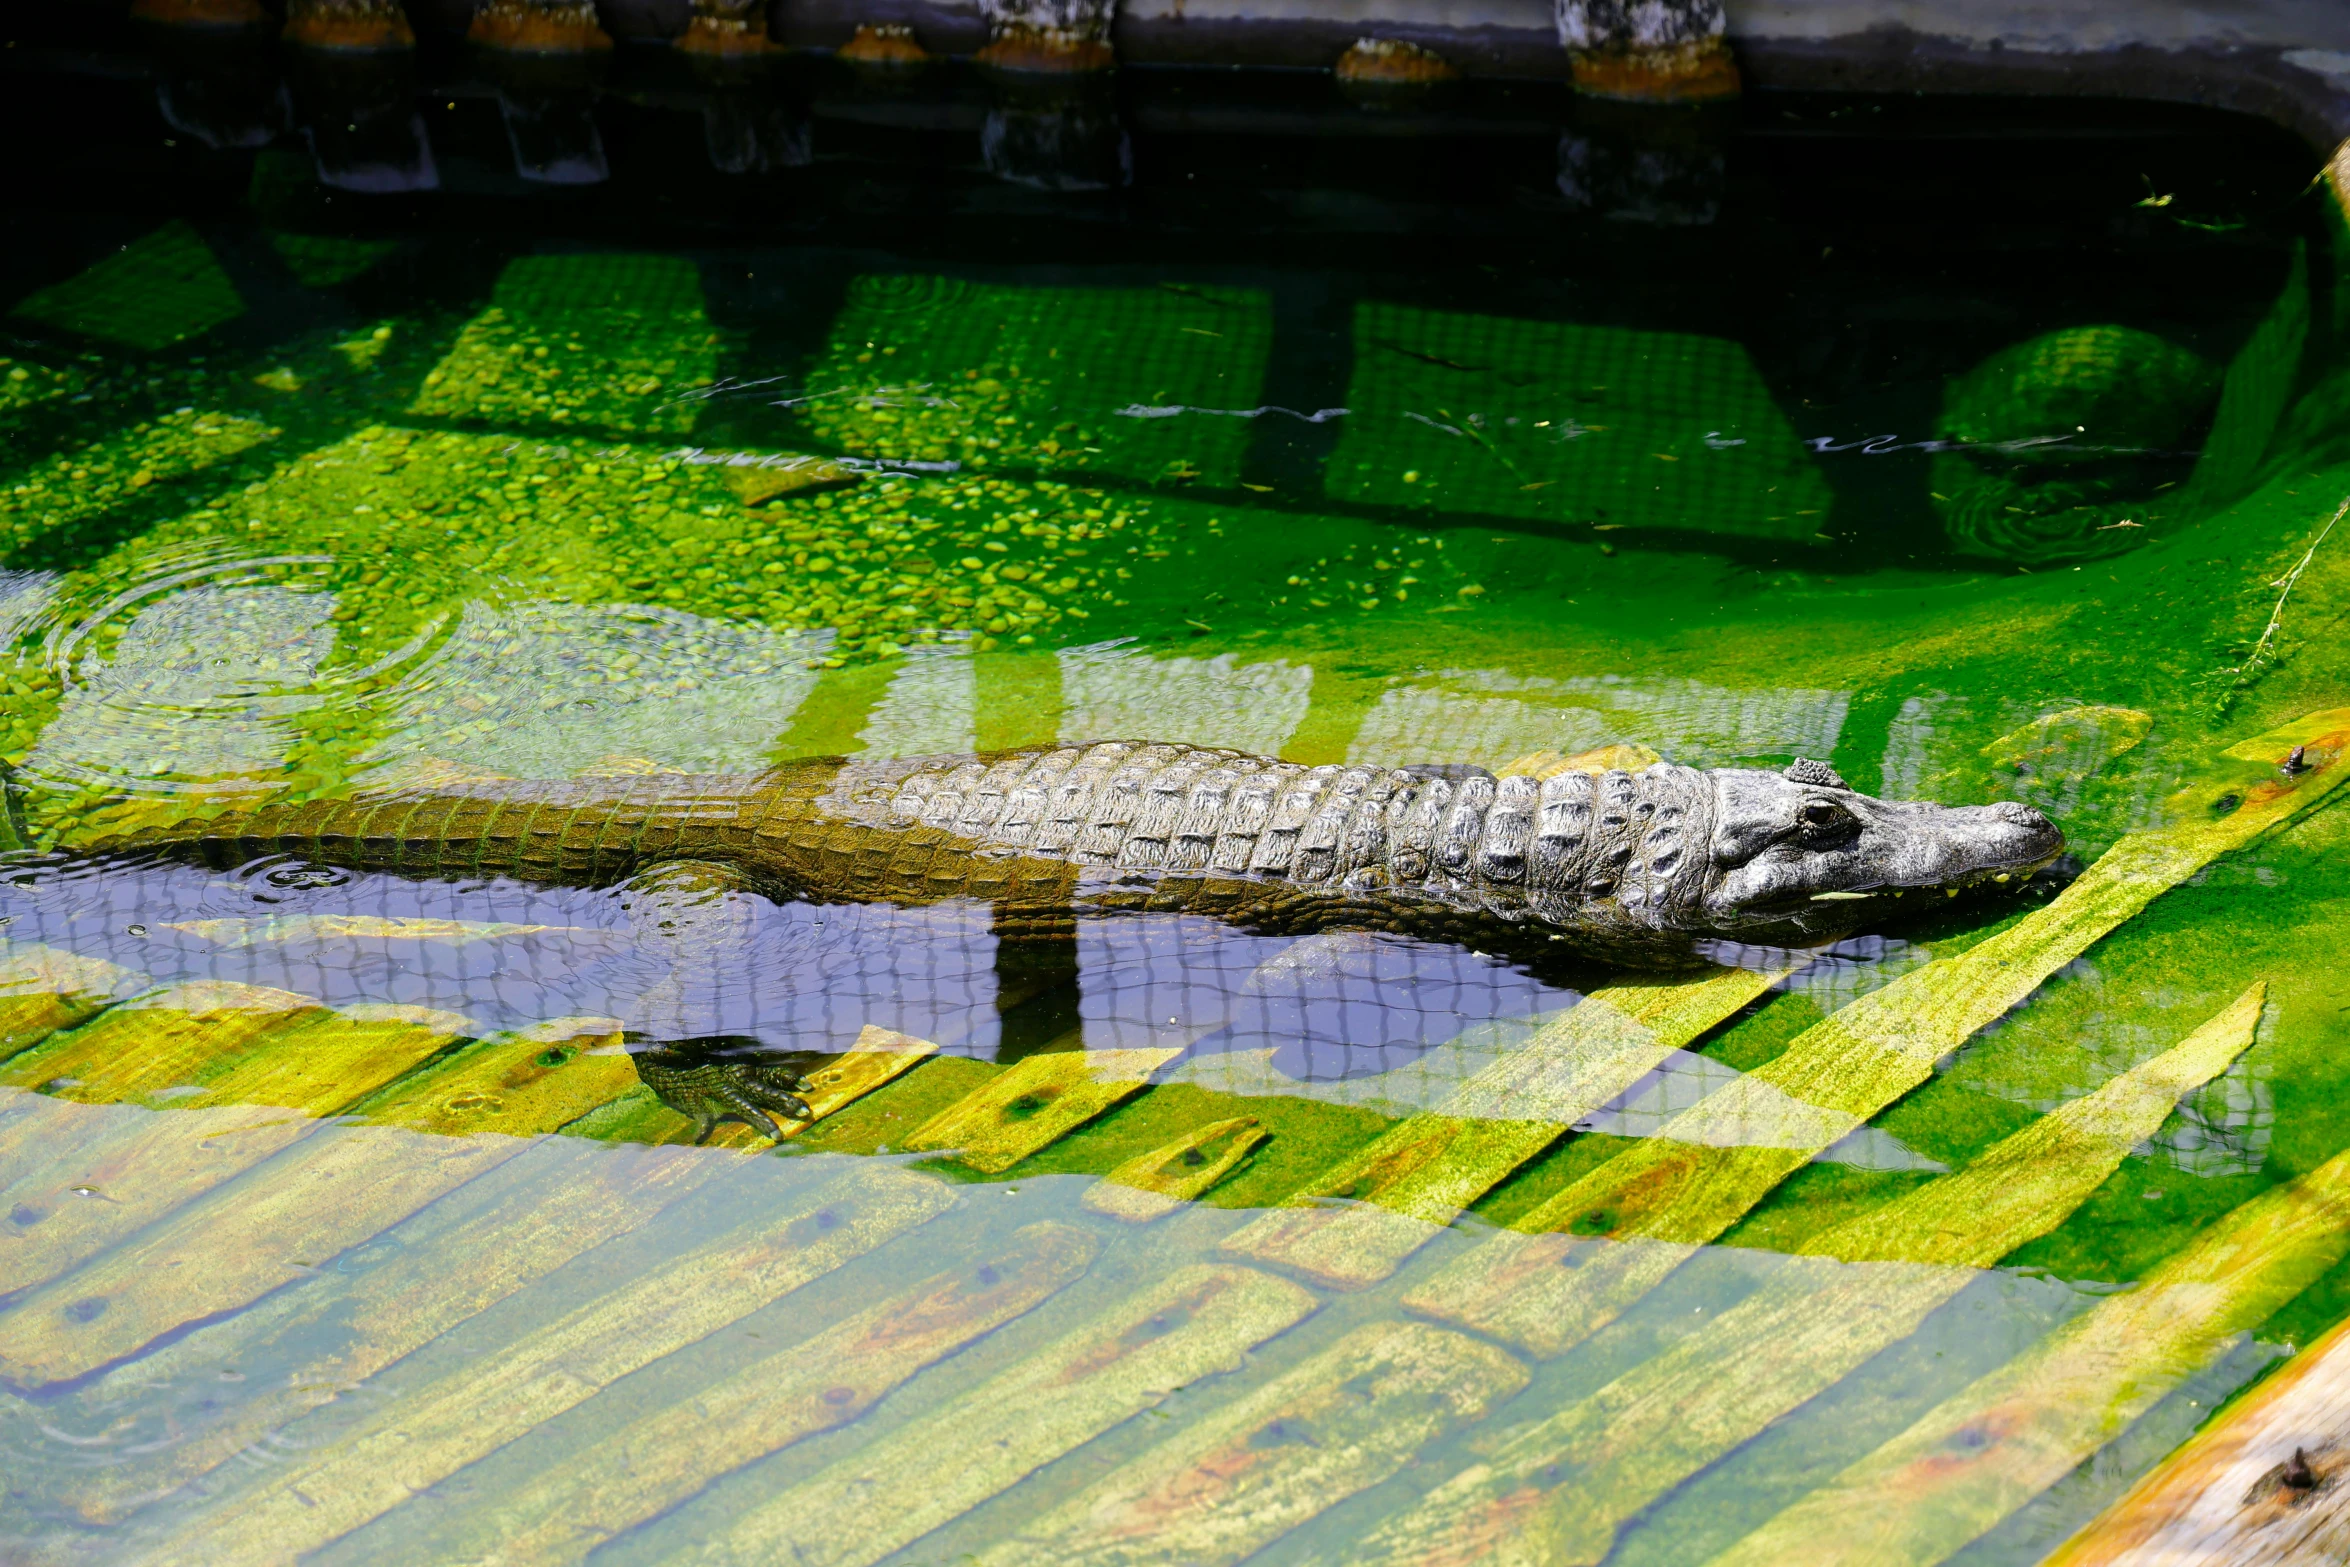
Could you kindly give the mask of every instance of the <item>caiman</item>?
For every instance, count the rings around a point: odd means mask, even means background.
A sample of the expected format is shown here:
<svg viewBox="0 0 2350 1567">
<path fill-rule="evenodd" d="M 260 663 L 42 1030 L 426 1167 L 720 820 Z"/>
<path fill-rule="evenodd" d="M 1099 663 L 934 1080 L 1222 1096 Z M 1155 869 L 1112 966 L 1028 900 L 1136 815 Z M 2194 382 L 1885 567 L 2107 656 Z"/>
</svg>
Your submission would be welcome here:
<svg viewBox="0 0 2350 1567">
<path fill-rule="evenodd" d="M 1272 934 L 1368 929 L 1521 952 L 1533 940 L 1620 967 L 1686 966 L 1706 937 L 1782 947 L 1818 944 L 1880 922 L 1908 902 L 2023 878 L 2059 854 L 2064 838 L 2042 814 L 2016 803 L 1961 807 L 1883 801 L 1854 791 L 1825 764 L 1801 759 L 1782 772 L 1656 764 L 1641 771 L 1563 772 L 1547 779 L 1362 765 L 1309 766 L 1189 744 L 1104 743 L 889 761 L 803 759 L 748 776 L 651 775 L 563 782 L 477 781 L 253 809 L 119 835 L 76 852 L 155 854 L 227 868 L 274 856 L 419 878 L 486 878 L 617 888 L 638 939 L 685 971 L 722 938 L 730 892 L 821 903 L 981 901 L 995 906 L 997 931 L 1126 909 L 1203 914 Z M 769 1110 L 805 1117 L 792 1076 L 754 1062 L 699 1062 L 657 1051 L 638 1058 L 645 1082 L 708 1130 L 714 1116 L 746 1119 L 775 1135 Z"/>
</svg>

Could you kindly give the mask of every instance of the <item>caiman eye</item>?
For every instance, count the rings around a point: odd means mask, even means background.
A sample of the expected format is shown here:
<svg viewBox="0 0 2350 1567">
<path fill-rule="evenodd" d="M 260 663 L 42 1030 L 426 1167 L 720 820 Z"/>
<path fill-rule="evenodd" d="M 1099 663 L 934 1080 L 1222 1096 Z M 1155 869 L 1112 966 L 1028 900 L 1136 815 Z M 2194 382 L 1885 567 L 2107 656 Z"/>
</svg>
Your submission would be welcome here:
<svg viewBox="0 0 2350 1567">
<path fill-rule="evenodd" d="M 1855 819 L 1842 807 L 1827 800 L 1815 800 L 1806 804 L 1799 813 L 1798 834 L 1804 842 L 1814 844 L 1830 841 L 1849 835 L 1857 826 Z"/>
</svg>

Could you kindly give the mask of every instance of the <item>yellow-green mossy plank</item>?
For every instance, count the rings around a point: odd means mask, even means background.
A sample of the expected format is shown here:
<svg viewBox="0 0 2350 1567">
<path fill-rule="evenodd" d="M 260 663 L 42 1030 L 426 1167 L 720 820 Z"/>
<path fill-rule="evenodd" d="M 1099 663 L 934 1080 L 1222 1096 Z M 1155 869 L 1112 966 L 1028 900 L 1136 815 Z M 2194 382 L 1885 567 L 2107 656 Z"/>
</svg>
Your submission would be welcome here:
<svg viewBox="0 0 2350 1567">
<path fill-rule="evenodd" d="M 2175 1047 L 2020 1129 L 1974 1162 L 1814 1238 L 1745 1300 L 1584 1399 L 1488 1441 L 1484 1456 L 1352 1547 L 1348 1559 L 1360 1562 L 1597 1564 L 1608 1555 L 1623 1524 L 1667 1491 L 1905 1336 L 1996 1259 L 2062 1223 L 2165 1120 L 2181 1097 L 2221 1074 L 2253 1042 L 2266 990 L 2258 984 Z"/>
<path fill-rule="evenodd" d="M 765 1357 L 730 1366 L 718 1382 L 682 1402 L 597 1434 L 591 1444 L 546 1463 L 533 1482 L 466 1508 L 454 1528 L 418 1542 L 415 1559 L 472 1559 L 489 1555 L 509 1567 L 576 1562 L 607 1540 L 685 1500 L 720 1475 L 818 1433 L 851 1423 L 921 1371 L 1024 1313 L 1084 1274 L 1098 1248 L 1093 1237 L 1072 1226 L 1048 1222 L 1023 1228 L 979 1258 L 896 1292 L 837 1324 Z M 382 1526 L 397 1534 L 397 1513 Z M 388 1538 L 384 1548 L 406 1552 Z"/>
<path fill-rule="evenodd" d="M 467 1018 L 429 1008 L 397 1004 L 362 1003 L 319 1014 L 301 1013 L 234 1050 L 198 1060 L 164 1056 L 126 1061 L 100 1079 L 85 1079 L 74 1096 L 118 1098 L 186 1108 L 233 1104 L 272 1105 L 323 1116 L 345 1107 L 476 1031 Z"/>
<path fill-rule="evenodd" d="M 575 1017 L 547 1021 L 494 1036 L 384 1090 L 355 1108 L 365 1120 L 447 1136 L 468 1136 L 492 1132 L 524 1137 L 553 1131 L 640 1087 L 635 1069 L 622 1044 L 622 1021 L 603 1017 Z"/>
<path fill-rule="evenodd" d="M 2323 802 L 2350 772 L 2350 710 L 2330 710 L 2240 744 L 2227 754 L 2241 765 L 2170 800 L 2173 825 L 2125 837 L 2050 903 L 1957 956 L 1915 969 L 1807 1030 L 1778 1056 L 1560 1192 L 1502 1234 L 1445 1269 L 1409 1296 L 1410 1308 L 1546 1355 L 1560 1353 L 1612 1319 L 1696 1246 L 1716 1238 L 1802 1164 L 1924 1081 L 1941 1059 L 2124 921 L 2219 857 Z M 2295 745 L 2303 746 L 2303 770 L 2288 775 L 2280 766 Z M 1588 1247 L 1597 1236 L 1647 1244 L 1619 1249 Z"/>
<path fill-rule="evenodd" d="M 1239 1368 L 1251 1350 L 1314 1311 L 1315 1298 L 1294 1284 L 1238 1267 L 1196 1266 L 1180 1270 L 1021 1361 L 945 1408 L 907 1423 L 809 1479 L 767 1498 L 705 1544 L 701 1561 L 758 1565 L 787 1559 L 799 1567 L 864 1567 L 944 1525 L 1091 1439 L 1206 1377 Z"/>
<path fill-rule="evenodd" d="M 1271 1137 L 1255 1117 L 1234 1117 L 1210 1122 L 1189 1130 L 1166 1145 L 1123 1162 L 1083 1193 L 1081 1200 L 1090 1210 L 1129 1222 L 1144 1223 L 1160 1218 L 1204 1194 Z"/>
<path fill-rule="evenodd" d="M 1137 289 L 1046 288 L 978 283 L 938 276 L 874 274 L 853 281 L 826 348 L 807 376 L 801 416 L 819 442 L 859 456 L 963 463 L 970 468 L 1028 468 L 1072 480 L 1096 473 L 1134 480 L 1186 479 L 1226 488 L 1237 480 L 1254 420 L 1230 415 L 1256 410 L 1272 338 L 1271 302 L 1263 292 L 1187 285 Z"/>
<path fill-rule="evenodd" d="M 23 1290 L 77 1267 L 150 1224 L 238 1175 L 312 1131 L 316 1124 L 296 1115 L 256 1109 L 225 1109 L 162 1113 L 128 1106 L 91 1106 L 15 1089 L 0 1089 L 0 1103 L 9 1111 L 0 1122 L 0 1188 L 7 1206 L 0 1218 L 0 1292 Z"/>
<path fill-rule="evenodd" d="M 375 1127 L 326 1127 L 175 1212 L 169 1218 L 21 1298 L 0 1322 L 0 1378 L 29 1388 L 73 1378 L 135 1352 L 162 1335 L 252 1302 L 381 1231 L 520 1149 L 517 1142 L 429 1138 Z"/>
<path fill-rule="evenodd" d="M 1494 1346 L 1421 1323 L 1370 1323 L 1274 1382 L 1211 1413 L 980 1555 L 980 1567 L 1016 1567 L 1044 1560 L 1069 1567 L 1141 1567 L 1145 1564 L 1236 1564 L 1288 1531 L 1397 1472 L 1426 1446 L 1468 1425 L 1526 1386 L 1530 1373 L 1520 1361 Z"/>
<path fill-rule="evenodd" d="M 868 1166 L 828 1184 L 648 1274 L 627 1280 L 561 1319 L 360 1421 L 331 1441 L 223 1496 L 215 1507 L 190 1517 L 146 1557 L 154 1563 L 205 1564 L 259 1558 L 289 1560 L 338 1538 L 662 1356 L 694 1342 L 934 1218 L 957 1200 L 944 1182 L 891 1168 Z"/>
<path fill-rule="evenodd" d="M 1109 1051 L 1059 1051 L 1027 1057 L 911 1133 L 902 1146 L 909 1151 L 952 1151 L 970 1168 L 984 1174 L 1000 1173 L 1070 1131 L 1143 1090 L 1150 1073 L 1182 1052 L 1174 1049 L 1141 1048 Z"/>
<path fill-rule="evenodd" d="M 0 1083 L 35 1088 L 86 1103 L 136 1101 L 160 1090 L 188 1084 L 195 1074 L 221 1063 L 232 1063 L 267 1046 L 268 1041 L 333 1015 L 321 1002 L 291 992 L 227 981 L 195 981 L 168 987 L 117 1006 L 0 1066 Z"/>
<path fill-rule="evenodd" d="M 109 1004 L 146 986 L 144 977 L 113 964 L 52 947 L 19 944 L 0 951 L 0 1061 L 4 1061 L 89 1018 Z"/>
<path fill-rule="evenodd" d="M 802 1071 L 811 1088 L 800 1096 L 813 1114 L 805 1121 L 777 1113 L 774 1117 L 786 1140 L 796 1139 L 826 1119 L 937 1054 L 936 1044 L 874 1025 L 866 1025 L 851 1050 L 822 1060 Z M 695 1122 L 660 1100 L 651 1089 L 640 1086 L 565 1127 L 566 1133 L 608 1141 L 679 1144 L 697 1141 Z M 743 1123 L 729 1121 L 717 1127 L 704 1142 L 706 1146 L 752 1149 L 773 1146 L 765 1131 Z"/>
<path fill-rule="evenodd" d="M 2267 995 L 2266 982 L 2257 982 L 2176 1046 L 2040 1118 L 1993 1146 L 1963 1169 L 1934 1179 L 1808 1241 L 1803 1252 L 1848 1260 L 1881 1259 L 1983 1267 L 2054 1228 L 2139 1145 L 2156 1132 L 2180 1099 L 2225 1072 L 2254 1041 Z"/>
<path fill-rule="evenodd" d="M 1525 1046 L 1467 1080 L 1432 1112 L 1412 1115 L 1293 1200 L 1295 1206 L 1267 1214 L 1224 1241 L 1228 1253 L 1297 1269 L 1332 1287 L 1354 1289 L 1377 1283 L 1466 1208 L 1554 1142 L 1573 1123 L 1616 1098 L 1674 1051 L 1691 1043 L 1764 993 L 1780 972 L 1721 969 L 1687 978 L 1605 985 L 1541 1028 Z"/>
<path fill-rule="evenodd" d="M 201 334 L 242 314 L 245 307 L 233 283 L 194 226 L 175 219 L 65 281 L 36 291 L 16 304 L 11 315 L 145 350 L 160 349 Z"/>
<path fill-rule="evenodd" d="M 678 395 L 713 380 L 719 340 L 705 313 L 697 269 L 689 259 L 652 253 L 522 257 L 508 264 L 493 291 L 491 305 L 465 327 L 446 357 L 427 376 L 409 411 L 413 414 L 565 429 L 674 436 L 689 433 L 698 404 Z"/>
<path fill-rule="evenodd" d="M 1584 523 L 1602 513 L 1613 525 L 1801 539 L 1822 531 L 1832 493 L 1743 346 L 1729 339 L 1600 325 L 1519 320 L 1367 301 L 1356 309 L 1354 370 L 1339 444 L 1327 467 L 1329 493 L 1352 502 Z"/>
<path fill-rule="evenodd" d="M 740 1166 L 688 1149 L 615 1149 L 568 1139 L 544 1139 L 363 1246 L 364 1267 L 318 1269 L 251 1306 L 108 1372 L 72 1396 L 70 1407 L 93 1429 L 107 1428 L 111 1414 L 147 1409 L 157 1380 L 220 1384 L 225 1388 L 200 1415 L 182 1415 L 171 1440 L 108 1464 L 77 1469 L 50 1499 L 91 1523 L 115 1523 L 158 1496 L 205 1475 L 312 1408 L 330 1402 L 421 1346 L 599 1245 L 638 1229 L 671 1205 Z M 259 1383 L 222 1378 L 268 1357 L 287 1358 L 286 1344 L 301 1345 L 285 1375 Z"/>
<path fill-rule="evenodd" d="M 1755 1567 L 1795 1560 L 1827 1567 L 1922 1567 L 1946 1559 L 2067 1474 L 2350 1252 L 2350 1153 L 2343 1153 L 2296 1180 L 2263 1193 L 2215 1222 L 2126 1293 L 2110 1296 L 2007 1365 L 1983 1377 L 1716 1558 L 1717 1567 Z"/>
</svg>

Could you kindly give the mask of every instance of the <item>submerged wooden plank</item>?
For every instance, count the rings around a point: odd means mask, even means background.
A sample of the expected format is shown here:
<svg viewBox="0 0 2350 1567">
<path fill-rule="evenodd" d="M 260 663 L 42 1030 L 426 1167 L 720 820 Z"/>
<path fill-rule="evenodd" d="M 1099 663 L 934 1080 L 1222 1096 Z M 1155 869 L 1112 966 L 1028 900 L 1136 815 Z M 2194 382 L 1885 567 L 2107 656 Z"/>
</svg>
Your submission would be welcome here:
<svg viewBox="0 0 2350 1567">
<path fill-rule="evenodd" d="M 175 1417 L 169 1441 L 149 1442 L 113 1463 L 77 1469 L 43 1497 L 93 1523 L 109 1523 L 213 1470 L 310 1408 L 326 1404 L 446 1331 L 603 1243 L 636 1230 L 672 1204 L 740 1165 L 696 1150 L 611 1148 L 568 1139 L 543 1139 L 362 1247 L 362 1266 L 319 1269 L 242 1312 L 211 1322 L 98 1378 L 69 1399 L 59 1414 L 92 1431 L 111 1431 L 117 1419 L 151 1408 L 156 1384 L 210 1381 L 270 1359 L 285 1362 L 289 1343 L 301 1346 L 283 1376 L 225 1384 L 203 1409 Z"/>
<path fill-rule="evenodd" d="M 2227 1409 L 2056 1552 L 2043 1567 L 2336 1567 L 2350 1554 L 2350 1323 L 2331 1329 Z"/>
<path fill-rule="evenodd" d="M 1143 1564 L 1229 1564 L 1239 1562 L 1291 1529 L 1397 1472 L 1424 1446 L 1477 1420 L 1528 1382 L 1527 1367 L 1499 1348 L 1421 1323 L 1387 1322 L 1366 1325 L 1296 1369 L 1181 1431 L 978 1556 L 979 1567 L 1014 1567 L 1047 1560 L 1061 1567 L 1139 1567 Z"/>
<path fill-rule="evenodd" d="M 2322 722 L 2323 735 L 2302 742 L 2304 770 L 2290 775 L 2275 765 L 2246 780 L 2213 782 L 2170 801 L 2177 825 L 2124 838 L 2049 904 L 1960 955 L 1909 972 L 1800 1034 L 1780 1056 L 1669 1121 L 1658 1134 L 1615 1157 L 1518 1221 L 1519 1234 L 1496 1236 L 1415 1292 L 1413 1310 L 1512 1341 L 1538 1354 L 1558 1354 L 1613 1318 L 1670 1267 L 1657 1268 L 1675 1246 L 1689 1250 L 1718 1236 L 1804 1163 L 1926 1080 L 1934 1064 L 2147 904 L 2218 857 L 2324 801 L 2350 772 L 2350 708 L 2319 715 L 2238 748 L 2282 762 L 2292 745 L 2279 737 Z M 1577 1235 L 1652 1241 L 1634 1274 L 1579 1266 L 1588 1253 Z"/>
<path fill-rule="evenodd" d="M 55 1034 L 0 1066 L 0 1084 L 31 1087 L 90 1103 L 134 1101 L 157 1089 L 180 1085 L 212 1063 L 239 1058 L 265 1046 L 269 1039 L 332 1015 L 321 1003 L 288 991 L 221 981 L 199 981 L 177 985 L 108 1009 L 83 1025 Z"/>
<path fill-rule="evenodd" d="M 2223 1217 L 2126 1293 L 2108 1297 L 2009 1364 L 1977 1381 L 1716 1558 L 1721 1567 L 1754 1567 L 1791 1560 L 1864 1567 L 1928 1567 L 1964 1547 L 2126 1430 L 2139 1416 L 2350 1253 L 2350 1151 L 2292 1182 L 2271 1189 Z"/>
<path fill-rule="evenodd" d="M 623 1047 L 621 1020 L 601 1017 L 573 1017 L 546 1021 L 487 1038 L 359 1103 L 354 1111 L 366 1120 L 446 1136 L 471 1136 L 489 1131 L 522 1137 L 553 1131 L 638 1086 L 635 1070 Z"/>
<path fill-rule="evenodd" d="M 244 1108 L 159 1112 L 128 1106 L 89 1106 L 12 1089 L 0 1093 L 25 1108 L 0 1124 L 0 1187 L 8 1207 L 0 1222 L 0 1292 L 23 1291 L 75 1268 L 165 1215 L 235 1177 L 313 1131 L 316 1123 L 286 1112 Z"/>
<path fill-rule="evenodd" d="M 137 1102 L 193 1108 L 232 1104 L 274 1105 L 319 1116 L 341 1109 L 473 1032 L 473 1024 L 460 1015 L 423 1007 L 365 1003 L 333 1009 L 285 1004 L 268 1025 L 246 1030 L 241 1015 L 262 1008 L 223 1008 L 221 1013 L 192 1014 L 199 1027 L 138 1028 L 136 1021 L 151 1015 L 147 1007 L 134 1003 L 109 1013 L 108 1022 L 85 1031 L 96 1038 L 56 1053 L 33 1056 L 76 1077 L 70 1096 L 90 1102 Z M 106 1048 L 122 1053 L 105 1060 L 91 1059 Z M 223 987 L 208 984 L 204 1000 Z"/>
<path fill-rule="evenodd" d="M 751 1564 L 790 1561 L 797 1567 L 863 1567 L 927 1534 L 1188 1384 L 1239 1367 L 1250 1350 L 1310 1314 L 1316 1300 L 1297 1285 L 1238 1267 L 1194 1266 L 1169 1276 L 1122 1306 L 1021 1361 L 946 1408 L 910 1422 L 806 1481 L 766 1499 L 705 1545 L 702 1560 Z"/>
<path fill-rule="evenodd" d="M 774 1118 L 787 1141 L 938 1054 L 937 1044 L 869 1023 L 850 1050 L 809 1065 L 802 1074 L 809 1087 L 801 1096 L 812 1114 L 802 1121 L 778 1114 Z M 638 1086 L 563 1127 L 566 1133 L 609 1141 L 682 1144 L 698 1140 L 694 1121 L 662 1101 L 650 1088 Z M 719 1125 L 704 1142 L 715 1147 L 766 1148 L 774 1144 L 764 1131 L 736 1121 Z"/>
<path fill-rule="evenodd" d="M 455 1526 L 403 1544 L 397 1512 L 383 1522 L 392 1533 L 374 1548 L 412 1560 L 496 1560 L 507 1567 L 577 1561 L 608 1539 L 678 1503 L 720 1475 L 817 1433 L 847 1424 L 924 1369 L 1026 1312 L 1084 1274 L 1098 1247 L 1091 1236 L 1072 1226 L 1047 1222 L 1023 1228 L 982 1257 L 917 1283 L 806 1339 L 728 1370 L 721 1380 L 691 1398 L 597 1435 L 590 1445 L 549 1462 L 532 1482 L 464 1509 Z"/>
<path fill-rule="evenodd" d="M 361 1127 L 327 1127 L 186 1205 L 162 1222 L 22 1297 L 0 1321 L 0 1378 L 26 1389 L 80 1376 L 145 1347 L 161 1335 L 249 1303 L 375 1234 L 516 1151 L 518 1144 L 492 1145 Z"/>
<path fill-rule="evenodd" d="M 1234 1117 L 1193 1128 L 1167 1144 L 1122 1163 L 1085 1191 L 1080 1201 L 1091 1210 L 1137 1224 L 1158 1219 L 1206 1193 L 1270 1137 L 1255 1117 Z"/>
<path fill-rule="evenodd" d="M 1178 1049 L 1139 1048 L 1107 1051 L 1058 1051 L 1027 1057 L 910 1133 L 903 1146 L 909 1151 L 954 1151 L 968 1166 L 982 1173 L 999 1173 L 1142 1090 L 1151 1072 L 1181 1053 Z"/>
<path fill-rule="evenodd" d="M 938 1215 L 957 1200 L 944 1183 L 889 1167 L 867 1167 L 809 1193 L 782 1213 L 757 1219 L 651 1275 L 631 1279 L 559 1321 L 389 1406 L 324 1446 L 270 1472 L 186 1522 L 141 1557 L 152 1563 L 289 1562 L 372 1520 L 415 1493 L 675 1349 L 690 1344 Z"/>
<path fill-rule="evenodd" d="M 146 986 L 145 977 L 111 963 L 39 944 L 12 944 L 0 953 L 0 1061 L 11 1057 L 84 1020 Z"/>
<path fill-rule="evenodd" d="M 1583 1400 L 1495 1440 L 1489 1454 L 1374 1531 L 1349 1557 L 1361 1562 L 1466 1563 L 1491 1558 L 1551 1564 L 1596 1564 L 1609 1555 L 1621 1526 L 1655 1499 L 1906 1335 L 1999 1256 L 2061 1224 L 2168 1115 L 2179 1098 L 2224 1071 L 2252 1043 L 2266 990 L 2258 983 L 2179 1045 L 2019 1130 L 1970 1164 L 1816 1237 L 1746 1300 Z"/>
<path fill-rule="evenodd" d="M 1694 977 L 1605 985 L 1547 1024 L 1523 1047 L 1464 1082 L 1437 1110 L 1408 1117 L 1293 1200 L 1293 1206 L 1272 1211 L 1225 1239 L 1226 1252 L 1298 1270 L 1333 1288 L 1362 1289 L 1387 1277 L 1418 1247 L 1584 1117 L 1615 1099 L 1676 1050 L 1682 1049 L 1762 995 L 1786 970 L 1717 969 Z"/>
</svg>

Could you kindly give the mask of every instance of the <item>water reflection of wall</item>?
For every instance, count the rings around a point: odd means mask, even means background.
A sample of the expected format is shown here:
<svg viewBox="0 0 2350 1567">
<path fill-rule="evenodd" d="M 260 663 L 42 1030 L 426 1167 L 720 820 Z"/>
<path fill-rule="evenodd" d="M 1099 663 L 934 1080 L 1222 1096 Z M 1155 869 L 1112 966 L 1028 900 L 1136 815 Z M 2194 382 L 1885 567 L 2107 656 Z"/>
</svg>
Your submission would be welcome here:
<svg viewBox="0 0 2350 1567">
<path fill-rule="evenodd" d="M 517 776 L 567 778 L 603 759 L 645 760 L 689 771 L 755 771 L 765 763 L 780 732 L 816 683 L 810 655 L 819 655 L 830 634 L 770 630 L 646 606 L 589 606 L 550 602 L 497 605 L 477 601 L 464 607 L 446 641 L 425 664 L 380 704 L 388 713 L 387 737 L 368 759 L 380 763 L 418 756 L 459 762 Z"/>
<path fill-rule="evenodd" d="M 323 702 L 314 682 L 335 643 L 332 595 L 276 587 L 200 583 L 152 601 L 129 621 L 110 650 L 73 660 L 59 711 L 25 762 L 27 774 L 56 786 L 95 781 L 120 790 L 165 777 L 229 787 L 265 787 L 287 760 L 297 738 L 292 720 Z"/>
<path fill-rule="evenodd" d="M 1064 742 L 1133 738 L 1231 747 L 1258 754 L 1276 754 L 1308 713 L 1313 675 L 1311 666 L 1272 661 L 1242 665 L 1229 653 L 1210 658 L 1150 658 L 1138 650 L 1103 644 L 1062 650 L 1060 660 L 1065 705 L 1058 730 Z"/>
<path fill-rule="evenodd" d="M 1354 761 L 1475 763 L 1492 767 L 1540 748 L 1573 751 L 1623 741 L 1647 744 L 1668 758 L 1688 765 L 1717 766 L 1740 760 L 1832 755 L 1849 705 L 1850 693 L 1800 688 L 1731 689 L 1683 679 L 1595 676 L 1552 679 L 1486 671 L 1446 671 L 1444 686 L 1414 685 L 1388 690 L 1366 717 L 1347 755 Z"/>
<path fill-rule="evenodd" d="M 859 738 L 864 754 L 881 758 L 964 753 L 975 749 L 977 682 L 966 633 L 954 633 L 942 644 L 907 648 L 903 664 L 873 708 Z"/>
</svg>

